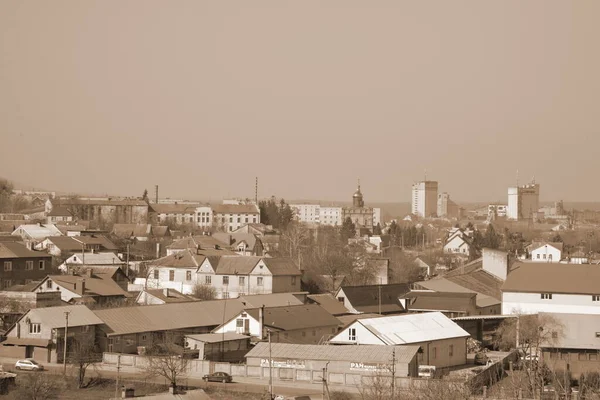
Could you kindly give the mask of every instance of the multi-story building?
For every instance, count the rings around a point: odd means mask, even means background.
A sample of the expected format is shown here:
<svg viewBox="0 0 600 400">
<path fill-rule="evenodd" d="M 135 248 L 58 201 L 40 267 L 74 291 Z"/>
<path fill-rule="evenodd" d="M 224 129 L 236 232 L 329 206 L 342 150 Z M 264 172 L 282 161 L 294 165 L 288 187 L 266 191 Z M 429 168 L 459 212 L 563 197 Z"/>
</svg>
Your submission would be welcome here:
<svg viewBox="0 0 600 400">
<path fill-rule="evenodd" d="M 0 243 L 0 262 L 1 266 L 0 273 L 1 288 L 4 289 L 14 285 L 21 285 L 29 283 L 33 281 L 40 280 L 47 275 L 51 265 L 52 257 L 48 254 L 44 252 L 38 252 L 30 250 L 20 243 L 8 242 Z"/>
<path fill-rule="evenodd" d="M 379 224 L 381 225 L 382 224 L 381 213 L 381 209 L 379 208 L 373 208 L 373 225 L 376 226 Z"/>
<path fill-rule="evenodd" d="M 435 215 L 437 211 L 438 191 L 438 181 L 422 181 L 413 184 L 412 189 L 412 214 L 426 218 Z"/>
<path fill-rule="evenodd" d="M 137 199 L 120 199 L 104 198 L 102 199 L 88 198 L 63 199 L 53 200 L 52 205 L 59 205 L 65 207 L 75 219 L 94 221 L 100 224 L 125 223 L 147 223 L 148 221 L 150 207 L 146 201 Z"/>
<path fill-rule="evenodd" d="M 291 204 L 290 206 L 295 213 L 295 217 L 298 221 L 311 224 L 320 224 L 320 205 L 316 204 Z"/>
<path fill-rule="evenodd" d="M 203 230 L 206 231 L 210 230 L 212 228 L 213 218 L 213 212 L 211 206 L 201 206 L 196 208 L 196 225 Z"/>
<path fill-rule="evenodd" d="M 342 222 L 349 218 L 351 219 L 358 231 L 362 228 L 372 231 L 373 227 L 373 214 L 374 216 L 373 208 L 369 207 L 365 207 L 362 193 L 361 192 L 359 183 L 357 190 L 353 195 L 353 205 L 350 207 L 342 207 Z"/>
<path fill-rule="evenodd" d="M 195 217 L 197 214 L 197 208 L 201 205 L 197 204 L 183 204 L 175 203 L 173 204 L 152 204 L 150 207 L 150 212 L 158 223 L 166 223 L 171 222 L 179 225 L 184 224 L 190 224 L 194 223 Z"/>
<path fill-rule="evenodd" d="M 254 223 L 260 223 L 260 212 L 258 206 L 254 204 L 221 204 L 213 207 L 213 227 L 227 232 L 231 232 L 238 229 L 245 224 Z"/>
<path fill-rule="evenodd" d="M 488 216 L 489 218 L 498 217 L 505 217 L 507 216 L 508 206 L 504 204 L 489 204 L 488 207 Z"/>
<path fill-rule="evenodd" d="M 342 222 L 342 207 L 333 207 L 335 206 L 325 207 L 321 206 L 319 210 L 319 220 L 321 225 L 341 226 Z"/>
<path fill-rule="evenodd" d="M 534 213 L 537 213 L 539 206 L 539 195 L 540 185 L 533 181 L 531 184 L 508 188 L 508 201 L 507 218 L 513 220 L 520 220 L 533 218 Z"/>
<path fill-rule="evenodd" d="M 447 218 L 460 218 L 459 207 L 455 202 L 450 199 L 450 195 L 446 192 L 442 192 L 444 193 L 439 194 L 437 200 L 437 216 Z"/>
</svg>

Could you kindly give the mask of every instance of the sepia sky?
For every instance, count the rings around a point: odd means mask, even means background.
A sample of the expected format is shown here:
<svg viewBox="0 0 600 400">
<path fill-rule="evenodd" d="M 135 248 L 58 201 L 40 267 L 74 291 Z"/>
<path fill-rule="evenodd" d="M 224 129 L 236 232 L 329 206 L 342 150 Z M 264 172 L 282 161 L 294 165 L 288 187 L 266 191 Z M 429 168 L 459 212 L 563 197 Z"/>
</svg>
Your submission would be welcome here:
<svg viewBox="0 0 600 400">
<path fill-rule="evenodd" d="M 594 0 L 399 1 L 307 0 L 298 1 L 106 0 L 0 0 L 0 175 L 27 186 L 62 191 L 139 196 L 159 183 L 162 196 L 217 200 L 223 197 L 254 197 L 254 176 L 260 177 L 260 197 L 273 194 L 290 199 L 349 200 L 360 177 L 366 201 L 410 202 L 410 184 L 424 176 L 440 182 L 440 189 L 460 201 L 506 201 L 507 186 L 515 183 L 517 168 L 522 183 L 534 176 L 541 185 L 541 200 L 600 201 L 600 186 L 596 178 L 600 168 L 600 2 Z"/>
</svg>

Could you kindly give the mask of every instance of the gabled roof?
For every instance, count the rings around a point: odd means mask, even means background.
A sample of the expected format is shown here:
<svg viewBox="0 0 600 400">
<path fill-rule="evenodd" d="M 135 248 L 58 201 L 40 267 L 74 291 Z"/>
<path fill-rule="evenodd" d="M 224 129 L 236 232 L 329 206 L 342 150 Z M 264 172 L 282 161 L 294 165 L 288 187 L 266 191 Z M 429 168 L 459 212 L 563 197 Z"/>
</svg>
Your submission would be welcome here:
<svg viewBox="0 0 600 400">
<path fill-rule="evenodd" d="M 301 329 L 312 328 L 327 326 L 339 326 L 339 320 L 330 314 L 324 309 L 318 305 L 314 304 L 300 305 L 264 308 L 264 325 L 278 330 L 288 331 Z M 259 318 L 259 308 L 248 309 L 245 311 L 257 321 Z"/>
<path fill-rule="evenodd" d="M 440 312 L 409 314 L 357 320 L 354 324 L 358 324 L 362 325 L 386 345 L 400 345 L 447 339 L 461 337 L 468 337 L 471 335 Z M 335 343 L 335 336 L 330 342 Z"/>
<path fill-rule="evenodd" d="M 502 287 L 502 292 L 547 293 L 576 294 L 600 294 L 600 288 L 598 284 L 600 281 L 600 269 L 597 265 L 584 264 L 540 263 L 534 262 L 517 262 L 513 267 Z"/>
<path fill-rule="evenodd" d="M 228 299 L 226 300 L 218 300 L 167 304 L 117 308 L 95 311 L 95 314 L 106 324 L 108 336 L 145 332 L 166 331 L 198 327 L 214 327 L 222 324 L 223 320 L 228 320 L 237 315 L 243 310 L 242 302 L 237 299 Z"/>
<path fill-rule="evenodd" d="M 68 306 L 63 306 L 39 308 L 35 308 L 28 311 L 20 320 L 29 318 L 32 323 L 42 323 L 43 326 L 51 329 L 58 328 L 64 328 L 65 324 L 65 312 L 69 312 L 69 327 L 96 325 L 102 324 L 102 321 L 90 310 L 84 305 L 72 305 Z"/>
<path fill-rule="evenodd" d="M 561 332 L 557 339 L 553 339 L 553 343 L 543 343 L 540 347 L 594 350 L 596 351 L 600 350 L 600 342 L 596 335 L 600 330 L 600 315 L 588 314 L 547 313 L 540 313 L 539 316 L 550 316 L 556 323 Z"/>
<path fill-rule="evenodd" d="M 298 276 L 302 274 L 299 269 L 292 260 L 288 258 L 278 257 L 263 257 L 263 261 L 273 276 L 280 276 L 293 275 Z"/>
<path fill-rule="evenodd" d="M 35 239 L 41 239 L 50 236 L 61 236 L 62 234 L 58 228 L 52 224 L 22 224 L 17 227 L 13 233 L 13 235 L 17 235 L 17 230 L 22 229 L 26 234 Z"/>
<path fill-rule="evenodd" d="M 80 275 L 49 275 L 36 286 L 32 291 L 36 291 L 40 287 L 45 284 L 46 280 L 51 280 L 58 285 L 70 291 L 75 292 L 75 285 L 83 280 L 85 283 L 85 290 L 82 296 L 102 296 L 121 296 L 126 298 L 133 297 L 129 292 L 125 291 L 113 280 L 109 277 L 103 274 L 93 274 L 92 276 Z"/>
<path fill-rule="evenodd" d="M 111 252 L 102 252 L 100 253 L 84 253 L 84 257 L 80 254 L 74 254 L 65 261 L 66 265 L 73 264 L 81 265 L 84 260 L 85 265 L 104 265 L 108 266 L 115 265 L 121 265 L 125 263 L 115 254 Z"/>
<path fill-rule="evenodd" d="M 527 249 L 530 253 L 538 249 L 547 245 L 553 247 L 558 250 L 562 252 L 563 250 L 563 243 L 559 242 L 532 242 L 528 247 L 527 245 Z"/>
<path fill-rule="evenodd" d="M 76 205 L 100 205 L 115 206 L 119 205 L 130 206 L 148 206 L 148 202 L 147 204 L 146 201 L 137 199 L 96 199 L 94 200 L 90 199 L 70 198 L 65 199 L 59 199 L 59 203 L 63 206 Z"/>
<path fill-rule="evenodd" d="M 197 301 L 197 300 L 189 296 L 185 295 L 178 291 L 174 289 L 146 289 L 141 291 L 137 298 L 138 299 L 145 293 L 160 300 L 164 303 L 180 303 L 184 302 Z"/>
<path fill-rule="evenodd" d="M 220 214 L 258 214 L 259 210 L 257 206 L 253 204 L 220 204 L 213 206 L 213 212 Z"/>
<path fill-rule="evenodd" d="M 152 225 L 148 224 L 114 224 L 111 234 L 121 238 L 142 237 L 149 237 L 151 234 Z"/>
<path fill-rule="evenodd" d="M 412 291 L 403 297 L 411 300 L 407 306 L 409 311 L 431 311 L 454 312 L 467 312 L 475 303 L 476 293 L 462 292 L 443 292 L 421 291 Z"/>
<path fill-rule="evenodd" d="M 258 264 L 262 260 L 273 276 L 298 276 L 302 274 L 290 259 L 284 258 L 272 258 L 256 256 L 244 256 L 236 255 L 234 256 L 223 256 L 219 258 L 215 269 L 217 274 L 224 275 L 233 275 L 237 274 L 244 275 L 250 274 Z"/>
<path fill-rule="evenodd" d="M 339 297 L 339 293 L 342 289 L 346 298 L 354 309 L 360 312 L 369 313 L 377 313 L 381 304 L 381 313 L 401 312 L 405 311 L 398 298 L 403 295 L 409 292 L 410 288 L 408 284 L 389 284 L 387 285 L 342 286 L 339 290 L 335 297 Z M 378 300 L 381 293 L 381 302 Z"/>
<path fill-rule="evenodd" d="M 30 250 L 24 245 L 20 243 L 14 242 L 0 242 L 0 259 L 17 258 L 46 258 L 50 257 L 47 253 L 43 252 L 39 252 Z"/>
<path fill-rule="evenodd" d="M 274 358 L 281 359 L 339 361 L 389 364 L 394 357 L 398 363 L 410 363 L 416 356 L 419 350 L 419 346 L 384 346 L 372 345 L 350 346 L 312 345 L 280 343 L 266 343 L 262 342 L 257 344 L 254 348 L 246 354 L 246 358 L 269 358 L 269 354 Z"/>
<path fill-rule="evenodd" d="M 54 237 L 50 237 L 46 239 L 51 242 L 54 246 L 62 251 L 82 251 L 82 244 L 69 236 L 56 236 Z"/>
<path fill-rule="evenodd" d="M 72 214 L 66 207 L 60 206 L 56 206 L 52 208 L 52 210 L 46 215 L 49 216 L 73 216 L 73 212 Z"/>
<path fill-rule="evenodd" d="M 342 302 L 338 301 L 334 296 L 328 293 L 326 294 L 314 294 L 306 296 L 312 301 L 324 308 L 326 311 L 335 316 L 340 315 L 347 314 L 350 312 L 344 306 Z"/>
<path fill-rule="evenodd" d="M 222 333 L 195 334 L 186 335 L 184 337 L 207 343 L 219 343 L 225 341 L 241 340 L 250 339 L 250 336 L 243 335 L 231 332 L 226 332 Z"/>
<path fill-rule="evenodd" d="M 180 268 L 198 268 L 205 260 L 206 256 L 201 254 L 197 254 L 196 251 L 192 251 L 188 249 L 158 259 L 150 262 L 149 265 L 161 267 Z"/>
<path fill-rule="evenodd" d="M 212 236 L 208 235 L 200 235 L 196 236 L 191 236 L 175 241 L 170 245 L 166 247 L 171 250 L 186 249 L 199 249 L 197 248 L 206 249 L 212 248 L 214 249 L 216 245 L 225 249 L 229 248 L 229 244 L 222 241 Z"/>
<path fill-rule="evenodd" d="M 98 245 L 102 246 L 105 250 L 117 250 L 118 248 L 113 242 L 108 239 L 103 235 L 97 235 L 93 234 L 95 235 L 73 236 L 72 238 L 77 241 L 83 243 L 87 245 Z"/>
<path fill-rule="evenodd" d="M 297 296 L 293 293 L 274 293 L 270 294 L 263 294 L 245 295 L 238 297 L 244 304 L 245 308 L 258 308 L 262 306 L 269 307 L 286 306 L 295 305 L 299 305 L 303 304 Z"/>
<path fill-rule="evenodd" d="M 150 211 L 160 214 L 195 214 L 196 208 L 200 206 L 199 202 L 198 204 L 150 204 Z"/>
</svg>

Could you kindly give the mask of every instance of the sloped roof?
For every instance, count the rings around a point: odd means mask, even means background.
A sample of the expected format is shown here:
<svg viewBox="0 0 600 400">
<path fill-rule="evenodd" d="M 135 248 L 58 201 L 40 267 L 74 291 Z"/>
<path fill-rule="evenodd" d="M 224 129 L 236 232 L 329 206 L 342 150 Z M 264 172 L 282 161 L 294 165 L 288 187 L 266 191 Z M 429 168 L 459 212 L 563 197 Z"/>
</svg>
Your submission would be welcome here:
<svg viewBox="0 0 600 400">
<path fill-rule="evenodd" d="M 274 276 L 279 275 L 302 275 L 299 269 L 292 260 L 288 258 L 278 257 L 264 257 L 263 260 L 269 270 Z"/>
<path fill-rule="evenodd" d="M 81 223 L 85 222 L 80 220 L 76 222 L 78 223 L 77 224 L 69 225 L 57 224 L 56 226 L 63 235 L 67 235 L 69 231 L 70 232 L 79 232 L 84 231 L 89 229 L 89 223 L 85 225 Z"/>
<path fill-rule="evenodd" d="M 375 285 L 353 286 L 342 286 L 338 291 L 343 289 L 346 298 L 355 310 L 366 313 L 378 313 L 380 304 L 382 313 L 399 312 L 405 311 L 398 299 L 399 297 L 409 292 L 410 288 L 408 284 L 389 284 L 387 285 Z M 381 302 L 378 300 L 381 293 Z"/>
<path fill-rule="evenodd" d="M 346 326 L 353 322 L 357 320 L 363 319 L 374 318 L 378 318 L 383 317 L 382 315 L 369 313 L 365 313 L 363 314 L 355 314 L 341 315 L 336 317 L 340 322 L 342 326 Z"/>
<path fill-rule="evenodd" d="M 171 236 L 171 232 L 169 227 L 167 226 L 152 226 L 151 231 L 152 235 L 155 237 L 162 237 Z"/>
<path fill-rule="evenodd" d="M 569 294 L 599 294 L 600 270 L 597 265 L 585 264 L 567 264 L 555 263 L 517 262 L 513 267 L 502 287 L 502 292 L 556 293 Z"/>
<path fill-rule="evenodd" d="M 600 350 L 600 342 L 595 334 L 600 331 L 600 315 L 586 314 L 550 313 L 539 313 L 540 317 L 546 315 L 552 317 L 557 323 L 561 331 L 561 335 L 551 343 L 542 344 L 541 347 L 576 349 Z"/>
<path fill-rule="evenodd" d="M 51 256 L 44 252 L 39 252 L 30 250 L 24 245 L 20 243 L 14 242 L 0 242 L 0 259 L 15 258 L 47 258 Z"/>
<path fill-rule="evenodd" d="M 226 332 L 222 333 L 218 333 L 198 334 L 184 335 L 189 338 L 207 343 L 217 343 L 225 341 L 242 340 L 246 339 L 250 339 L 250 336 L 243 335 L 231 332 Z"/>
<path fill-rule="evenodd" d="M 148 206 L 148 202 L 147 204 L 146 201 L 137 199 L 97 199 L 93 200 L 89 199 L 69 198 L 65 199 L 60 199 L 59 201 L 62 206 L 77 205 L 103 205 L 114 206 L 118 205 L 133 206 Z"/>
<path fill-rule="evenodd" d="M 469 289 L 443 277 L 437 277 L 432 279 L 415 283 L 418 284 L 417 285 L 426 289 L 443 292 L 464 293 L 476 293 L 476 305 L 479 307 L 485 307 L 501 303 L 501 300 L 495 297 L 486 295 Z"/>
<path fill-rule="evenodd" d="M 160 258 L 149 263 L 149 265 L 153 265 L 161 267 L 180 268 L 196 268 L 200 266 L 206 257 L 206 256 L 197 254 L 189 250 L 183 250 L 183 251 Z"/>
<path fill-rule="evenodd" d="M 51 211 L 46 215 L 49 216 L 73 216 L 73 215 L 66 207 L 60 206 L 54 206 Z"/>
<path fill-rule="evenodd" d="M 287 331 L 308 328 L 313 328 L 327 326 L 339 326 L 339 321 L 320 306 L 315 304 L 310 304 L 306 305 L 299 305 L 264 308 L 264 325 L 276 329 Z M 259 319 L 259 308 L 245 310 L 247 313 L 257 320 Z"/>
<path fill-rule="evenodd" d="M 103 252 L 99 253 L 85 253 L 83 258 L 81 254 L 75 254 L 67 259 L 66 264 L 76 264 L 81 265 L 80 260 L 85 262 L 85 265 L 120 265 L 124 263 L 117 255 L 111 252 Z"/>
<path fill-rule="evenodd" d="M 475 304 L 476 293 L 462 292 L 441 292 L 419 291 L 412 291 L 403 297 L 411 300 L 408 305 L 408 309 L 422 311 L 426 310 L 431 311 L 465 312 L 469 310 L 471 304 Z"/>
<path fill-rule="evenodd" d="M 333 315 L 340 315 L 349 313 L 345 306 L 332 295 L 328 293 L 326 294 L 316 294 L 308 295 L 307 297 L 314 302 L 322 307 L 328 312 Z"/>
<path fill-rule="evenodd" d="M 171 245 L 167 246 L 168 249 L 174 249 L 172 250 L 181 249 L 194 249 L 203 248 L 201 249 L 215 248 L 215 246 L 219 246 L 225 248 L 229 248 L 229 244 L 222 241 L 212 236 L 208 235 L 200 235 L 196 236 L 191 236 L 178 240 L 174 241 Z"/>
<path fill-rule="evenodd" d="M 196 207 L 200 207 L 199 203 L 195 204 L 150 204 L 150 210 L 159 214 L 195 214 Z"/>
<path fill-rule="evenodd" d="M 101 246 L 108 250 L 117 250 L 118 248 L 113 242 L 108 239 L 103 235 L 97 235 L 93 235 L 75 236 L 71 237 L 76 241 L 84 243 L 87 245 L 94 245 L 96 244 Z"/>
<path fill-rule="evenodd" d="M 23 224 L 18 226 L 15 232 L 19 229 L 21 229 L 27 233 L 31 237 L 36 239 L 40 239 L 51 236 L 61 236 L 62 234 L 56 226 L 52 224 Z M 13 234 L 17 234 L 13 232 Z"/>
<path fill-rule="evenodd" d="M 253 204 L 220 204 L 213 206 L 213 212 L 221 214 L 244 214 L 251 213 L 258 214 L 259 210 L 257 206 Z"/>
<path fill-rule="evenodd" d="M 399 345 L 470 336 L 471 335 L 450 319 L 440 312 L 409 314 L 357 320 L 354 324 L 361 324 L 378 338 L 385 344 L 390 345 Z M 335 338 L 330 341 L 335 343 Z"/>
<path fill-rule="evenodd" d="M 410 363 L 417 354 L 419 350 L 419 346 L 386 346 L 372 345 L 350 346 L 316 345 L 293 344 L 283 343 L 271 343 L 271 357 L 277 359 L 314 360 L 339 361 L 376 363 L 389 364 L 395 355 L 397 363 Z M 246 354 L 246 358 L 269 358 L 269 344 L 262 342 L 257 344 L 251 351 Z"/>
<path fill-rule="evenodd" d="M 241 256 L 238 255 L 234 256 L 224 256 L 220 258 L 216 267 L 216 273 L 219 274 L 231 275 L 232 274 L 240 274 L 245 275 L 250 273 L 258 263 L 261 259 L 261 257 L 255 256 Z"/>
<path fill-rule="evenodd" d="M 145 291 L 147 295 L 150 295 L 166 303 L 177 303 L 195 301 L 199 301 L 189 296 L 185 295 L 178 291 L 174 289 L 145 289 L 138 295 L 138 299 Z"/>
<path fill-rule="evenodd" d="M 96 315 L 102 320 L 107 327 L 107 336 L 135 333 L 174 330 L 197 327 L 212 327 L 217 326 L 237 315 L 243 310 L 242 302 L 237 299 L 229 299 L 225 300 L 218 300 L 167 304 L 117 308 L 95 311 Z"/>
<path fill-rule="evenodd" d="M 74 327 L 81 326 L 102 324 L 102 321 L 90 310 L 84 305 L 71 305 L 69 306 L 64 306 L 37 308 L 29 310 L 22 318 L 28 318 L 35 323 L 39 322 L 50 329 L 57 328 L 64 328 L 65 324 L 65 312 L 69 312 L 69 327 Z"/>
<path fill-rule="evenodd" d="M 54 237 L 50 237 L 46 240 L 48 240 L 55 246 L 62 251 L 77 251 L 82 249 L 82 244 L 76 240 L 69 236 L 56 236 Z"/>
<path fill-rule="evenodd" d="M 262 306 L 269 307 L 285 306 L 294 305 L 299 305 L 303 304 L 301 300 L 292 293 L 274 293 L 270 294 L 262 294 L 246 295 L 240 296 L 240 300 L 245 303 L 245 308 L 257 308 Z"/>
<path fill-rule="evenodd" d="M 531 252 L 536 250 L 547 245 L 553 247 L 558 250 L 562 252 L 563 250 L 563 243 L 559 242 L 533 242 L 528 246 L 527 247 L 528 251 Z"/>
<path fill-rule="evenodd" d="M 79 282 L 83 279 L 85 283 L 85 290 L 83 294 L 85 296 L 122 296 L 127 298 L 132 296 L 129 292 L 125 291 L 113 280 L 105 274 L 95 274 L 90 277 L 85 275 L 50 275 L 46 277 L 67 290 L 74 291 L 75 284 Z M 36 288 L 45 283 L 44 280 L 38 284 Z"/>
</svg>

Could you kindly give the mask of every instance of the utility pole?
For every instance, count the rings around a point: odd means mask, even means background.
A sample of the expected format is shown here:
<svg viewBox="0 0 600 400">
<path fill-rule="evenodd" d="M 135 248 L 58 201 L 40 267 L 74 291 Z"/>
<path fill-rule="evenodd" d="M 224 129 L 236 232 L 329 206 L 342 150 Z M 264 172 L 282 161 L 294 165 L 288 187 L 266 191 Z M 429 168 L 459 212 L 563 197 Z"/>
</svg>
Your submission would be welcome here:
<svg viewBox="0 0 600 400">
<path fill-rule="evenodd" d="M 381 313 L 381 276 L 380 278 L 380 284 L 378 286 L 378 311 L 379 315 L 383 315 Z"/>
<path fill-rule="evenodd" d="M 130 246 L 131 245 L 127 244 L 127 248 L 126 265 L 126 274 L 129 279 L 129 268 L 130 250 Z"/>
<path fill-rule="evenodd" d="M 271 331 L 269 328 L 267 331 L 268 335 L 269 353 L 269 388 L 270 400 L 273 400 L 273 389 L 272 368 L 272 361 L 271 340 Z"/>
<path fill-rule="evenodd" d="M 327 382 L 327 370 L 329 362 L 330 361 L 328 361 L 323 369 L 322 376 L 322 400 L 325 400 L 325 392 L 327 388 L 327 397 L 329 400 L 329 392 Z"/>
<path fill-rule="evenodd" d="M 395 395 L 395 365 L 396 361 L 395 352 L 395 347 L 393 348 L 392 359 L 392 373 L 391 392 L 391 396 L 392 400 L 394 399 Z"/>
<path fill-rule="evenodd" d="M 65 318 L 65 331 L 64 336 L 63 367 L 63 374 L 66 375 L 67 361 L 67 340 L 68 334 L 68 320 L 70 312 L 66 311 L 68 312 L 64 312 Z"/>
<path fill-rule="evenodd" d="M 121 356 L 119 353 L 117 356 L 117 373 L 116 377 L 115 394 L 115 399 L 118 399 L 119 397 L 118 392 L 119 386 L 119 382 L 120 364 L 120 360 Z"/>
</svg>

